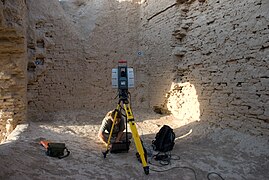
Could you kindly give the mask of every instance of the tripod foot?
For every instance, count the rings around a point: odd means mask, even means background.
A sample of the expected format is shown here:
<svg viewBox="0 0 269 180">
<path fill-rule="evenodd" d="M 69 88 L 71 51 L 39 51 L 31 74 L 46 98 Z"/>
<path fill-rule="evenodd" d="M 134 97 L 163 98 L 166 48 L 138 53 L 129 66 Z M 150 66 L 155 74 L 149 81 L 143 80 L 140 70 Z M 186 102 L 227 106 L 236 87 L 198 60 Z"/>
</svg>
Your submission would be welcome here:
<svg viewBox="0 0 269 180">
<path fill-rule="evenodd" d="M 102 152 L 102 153 L 104 157 L 105 159 L 108 152 L 108 150 L 104 152 Z"/>
<path fill-rule="evenodd" d="M 144 168 L 143 166 L 145 174 L 148 175 L 149 173 L 149 166 L 145 166 Z"/>
</svg>

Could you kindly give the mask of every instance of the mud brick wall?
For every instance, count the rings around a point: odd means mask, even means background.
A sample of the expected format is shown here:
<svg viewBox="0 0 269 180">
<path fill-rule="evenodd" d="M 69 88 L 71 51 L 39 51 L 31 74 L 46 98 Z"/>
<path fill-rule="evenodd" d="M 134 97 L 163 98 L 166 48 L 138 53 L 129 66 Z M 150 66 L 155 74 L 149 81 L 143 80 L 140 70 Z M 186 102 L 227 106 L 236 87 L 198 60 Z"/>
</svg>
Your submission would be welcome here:
<svg viewBox="0 0 269 180">
<path fill-rule="evenodd" d="M 218 1 L 209 1 L 202 3 L 196 1 L 190 4 L 184 3 L 181 8 L 185 7 L 184 19 L 175 32 L 174 37 L 178 40 L 174 51 L 177 76 L 178 83 L 189 82 L 195 86 L 197 93 L 200 110 L 200 119 L 209 121 L 218 126 L 225 127 L 231 127 L 241 131 L 247 132 L 260 135 L 269 134 L 268 130 L 269 110 L 269 96 L 268 92 L 269 86 L 269 68 L 268 64 L 269 58 L 269 2 L 265 0 L 257 1 L 252 0 L 236 1 L 230 1 L 226 0 Z"/>
<path fill-rule="evenodd" d="M 58 1 L 52 1 L 49 3 L 45 1 L 32 1 L 27 1 L 28 13 L 27 43 L 28 51 L 28 66 L 27 70 L 29 79 L 28 84 L 27 98 L 28 102 L 28 116 L 30 120 L 53 120 L 50 113 L 63 111 L 67 111 L 81 109 L 85 106 L 85 101 L 90 101 L 91 89 L 90 79 L 88 66 L 84 60 L 85 56 L 83 55 L 84 49 L 76 29 L 68 24 L 69 20 L 63 16 L 63 12 Z"/>
<path fill-rule="evenodd" d="M 114 98 L 118 92 L 111 87 L 111 69 L 117 67 L 118 60 L 128 60 L 128 65 L 135 69 L 135 88 L 131 90 L 133 108 L 165 114 L 171 113 L 178 119 L 187 123 L 199 120 L 208 121 L 213 125 L 223 127 L 231 127 L 240 131 L 259 135 L 268 134 L 269 104 L 268 90 L 269 82 L 268 66 L 269 52 L 269 4 L 268 0 L 220 1 L 206 0 L 152 0 L 134 1 L 78 0 L 63 1 L 53 0 L 49 2 L 41 0 L 14 1 L 2 0 L 0 4 L 0 54 L 1 58 L 0 91 L 0 101 L 1 137 L 5 136 L 15 127 L 17 123 L 26 119 L 26 108 L 29 120 L 56 120 L 52 115 L 60 112 L 81 111 L 104 114 L 109 110 L 115 108 L 117 102 Z"/>
<path fill-rule="evenodd" d="M 134 66 L 134 57 L 137 51 L 137 39 L 138 31 L 135 30 L 138 18 L 136 6 L 138 4 L 122 3 L 115 1 L 61 1 L 54 0 L 49 3 L 42 0 L 28 0 L 27 3 L 29 9 L 28 46 L 29 57 L 28 68 L 29 81 L 28 86 L 28 117 L 32 120 L 55 120 L 54 113 L 82 111 L 96 113 L 100 112 L 104 114 L 108 111 L 116 107 L 118 100 L 114 99 L 117 94 L 117 90 L 112 89 L 111 79 L 112 69 L 118 66 L 118 60 L 127 59 L 130 66 Z M 137 99 L 135 94 L 133 100 Z"/>
<path fill-rule="evenodd" d="M 12 131 L 16 126 L 19 123 L 26 120 L 26 84 L 27 80 L 26 67 L 26 57 L 25 18 L 25 12 L 26 8 L 24 0 L 18 0 L 14 1 L 10 0 L 6 0 L 4 1 L 0 1 L 0 141 L 3 141 Z"/>
<path fill-rule="evenodd" d="M 141 20 L 140 45 L 141 49 L 143 50 L 144 56 L 142 60 L 145 62 L 147 69 L 147 82 L 148 94 L 147 99 L 151 108 L 161 108 L 165 109 L 164 105 L 165 97 L 166 93 L 170 90 L 172 83 L 173 79 L 174 61 L 172 56 L 173 44 L 172 45 L 173 40 L 172 36 L 173 32 L 177 26 L 177 23 L 180 23 L 180 12 L 178 11 L 177 4 L 175 0 L 171 0 L 167 1 L 162 0 L 152 1 L 154 0 L 149 0 L 144 2 L 141 6 Z"/>
<path fill-rule="evenodd" d="M 134 67 L 136 78 L 136 87 L 132 91 L 133 108 L 148 109 L 162 114 L 171 113 L 179 119 L 187 123 L 198 120 L 210 121 L 212 124 L 223 127 L 230 127 L 250 133 L 259 134 L 267 133 L 268 123 L 268 64 L 268 4 L 265 0 L 257 2 L 252 0 L 239 1 L 204 1 L 148 0 L 139 2 L 124 1 L 80 1 L 58 2 L 54 1 L 49 5 L 42 1 L 37 4 L 29 3 L 30 11 L 30 27 L 36 27 L 28 29 L 31 35 L 28 45 L 29 58 L 28 71 L 30 78 L 28 87 L 29 115 L 33 119 L 51 119 L 45 116 L 51 112 L 64 111 L 104 111 L 114 107 L 116 91 L 111 89 L 111 69 L 115 67 L 119 59 L 127 59 L 130 66 Z"/>
</svg>

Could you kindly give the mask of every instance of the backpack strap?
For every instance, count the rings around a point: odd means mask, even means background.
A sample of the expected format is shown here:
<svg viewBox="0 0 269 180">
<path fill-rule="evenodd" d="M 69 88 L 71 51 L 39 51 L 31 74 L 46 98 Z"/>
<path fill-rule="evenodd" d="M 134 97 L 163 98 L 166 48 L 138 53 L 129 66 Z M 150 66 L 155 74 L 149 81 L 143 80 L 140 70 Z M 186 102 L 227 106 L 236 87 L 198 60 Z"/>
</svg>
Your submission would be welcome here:
<svg viewBox="0 0 269 180">
<path fill-rule="evenodd" d="M 66 157 L 69 156 L 70 152 L 66 147 L 65 149 L 67 153 L 66 155 L 60 156 L 57 158 L 61 159 Z"/>
</svg>

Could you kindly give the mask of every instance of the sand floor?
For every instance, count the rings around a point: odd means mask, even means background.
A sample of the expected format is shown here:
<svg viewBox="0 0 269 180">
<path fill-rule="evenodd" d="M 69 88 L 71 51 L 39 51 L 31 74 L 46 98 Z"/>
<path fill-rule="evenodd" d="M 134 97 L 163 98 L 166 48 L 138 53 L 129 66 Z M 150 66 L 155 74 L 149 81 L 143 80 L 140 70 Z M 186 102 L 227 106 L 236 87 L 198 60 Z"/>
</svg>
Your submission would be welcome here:
<svg viewBox="0 0 269 180">
<path fill-rule="evenodd" d="M 169 165 L 163 166 L 152 158 L 148 157 L 150 170 L 149 175 L 145 175 L 142 165 L 138 161 L 135 154 L 136 150 L 133 140 L 128 153 L 114 154 L 109 153 L 105 159 L 101 152 L 106 148 L 98 141 L 97 134 L 102 119 L 102 115 L 93 115 L 89 113 L 64 113 L 54 116 L 57 121 L 35 122 L 29 122 L 18 126 L 5 143 L 0 144 L 0 179 L 12 179 L 16 180 L 33 179 L 111 179 L 170 179 L 195 180 L 195 175 L 197 180 L 207 179 L 208 173 L 213 172 L 219 173 L 223 179 L 250 180 L 269 180 L 269 137 L 259 136 L 259 137 L 241 133 L 231 129 L 225 129 L 217 128 L 205 122 L 195 122 L 188 124 L 184 124 L 170 116 L 166 116 L 142 114 L 137 115 L 136 119 L 138 131 L 144 143 L 146 148 L 150 154 L 157 154 L 151 147 L 151 142 L 154 138 L 158 130 L 165 124 L 173 127 L 176 135 L 176 143 L 172 152 L 172 159 Z M 64 142 L 71 152 L 69 156 L 63 159 L 49 157 L 45 155 L 45 149 L 38 143 L 44 139 L 54 142 Z M 212 180 L 222 179 L 213 173 L 208 177 Z M 157 172 L 152 170 L 163 171 L 165 172 Z"/>
</svg>

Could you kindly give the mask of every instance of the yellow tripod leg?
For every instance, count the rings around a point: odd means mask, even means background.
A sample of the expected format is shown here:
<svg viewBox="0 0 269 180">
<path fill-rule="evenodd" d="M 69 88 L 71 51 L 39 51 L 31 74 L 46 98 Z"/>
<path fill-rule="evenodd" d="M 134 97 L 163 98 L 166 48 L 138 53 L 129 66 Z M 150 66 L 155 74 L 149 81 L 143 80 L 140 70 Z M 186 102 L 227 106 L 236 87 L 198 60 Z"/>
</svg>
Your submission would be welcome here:
<svg viewBox="0 0 269 180">
<path fill-rule="evenodd" d="M 144 170 L 145 174 L 148 175 L 149 173 L 149 167 L 145 158 L 144 151 L 140 138 L 140 137 L 137 130 L 134 120 L 133 114 L 130 107 L 130 104 L 125 104 L 124 102 L 124 107 L 126 114 L 128 122 L 129 123 L 132 134 L 132 136 L 134 140 L 136 147 L 137 150 L 140 156 Z"/>
<path fill-rule="evenodd" d="M 106 150 L 107 151 L 103 152 L 104 158 L 106 158 L 106 155 L 109 151 L 110 139 L 111 141 L 112 133 L 114 128 L 117 115 L 120 110 L 120 102 L 117 106 L 115 114 L 112 125 L 108 139 L 108 141 L 106 146 Z"/>
</svg>

